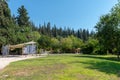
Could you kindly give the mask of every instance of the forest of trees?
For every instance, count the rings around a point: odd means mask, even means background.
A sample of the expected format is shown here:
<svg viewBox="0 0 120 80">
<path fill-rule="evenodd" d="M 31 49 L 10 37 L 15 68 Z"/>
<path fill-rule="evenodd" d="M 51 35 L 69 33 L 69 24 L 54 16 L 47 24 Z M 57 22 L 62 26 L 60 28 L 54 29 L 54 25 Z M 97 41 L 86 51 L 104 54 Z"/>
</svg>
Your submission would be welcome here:
<svg viewBox="0 0 120 80">
<path fill-rule="evenodd" d="M 90 31 L 85 29 L 81 29 L 81 28 L 77 30 L 72 29 L 69 27 L 60 27 L 55 25 L 54 23 L 53 27 L 50 22 L 45 23 L 42 25 L 37 26 L 33 23 L 35 22 L 30 21 L 30 17 L 28 15 L 27 9 L 22 5 L 17 9 L 18 13 L 17 15 L 11 15 L 11 13 L 10 9 L 6 0 L 0 0 L 0 47 L 4 46 L 2 45 L 13 44 L 17 44 L 27 42 L 32 40 L 37 42 L 39 50 L 40 49 L 52 50 L 54 52 L 63 52 L 67 53 L 67 52 L 71 53 L 75 52 L 76 49 L 80 48 L 82 53 L 87 54 L 107 54 L 109 53 L 116 54 L 119 52 L 120 52 L 120 18 L 120 1 L 111 9 L 109 13 L 101 16 L 99 21 L 95 26 L 96 31 Z"/>
<path fill-rule="evenodd" d="M 42 35 L 46 35 L 50 37 L 56 37 L 54 38 L 60 37 L 64 38 L 72 35 L 78 38 L 84 40 L 82 41 L 87 41 L 90 36 L 91 38 L 94 34 L 94 32 L 93 31 L 89 32 L 89 30 L 84 29 L 80 29 L 75 31 L 75 30 L 68 27 L 65 27 L 64 29 L 60 27 L 59 29 L 56 25 L 52 26 L 51 25 L 49 21 L 46 25 L 44 22 L 44 25 L 37 27 L 36 27 L 32 30 L 36 30 Z"/>
<path fill-rule="evenodd" d="M 87 40 L 88 42 L 89 37 L 93 37 L 94 33 L 93 31 L 89 32 L 89 30 L 83 29 L 75 30 L 68 27 L 64 27 L 64 28 L 56 26 L 57 25 L 51 26 L 51 23 L 49 22 L 39 26 L 35 26 L 34 22 L 32 22 L 29 20 L 30 18 L 28 15 L 27 9 L 22 4 L 17 10 L 18 12 L 17 16 L 13 15 L 12 17 L 10 10 L 10 9 L 8 5 L 6 0 L 1 0 L 0 3 L 0 47 L 4 46 L 2 45 L 12 44 L 16 44 L 23 43 L 34 40 L 34 41 L 38 42 L 38 46 L 39 48 L 43 48 L 48 50 L 53 49 L 55 51 L 60 51 L 60 50 L 64 52 L 72 52 L 75 50 L 73 49 L 80 48 Z"/>
</svg>

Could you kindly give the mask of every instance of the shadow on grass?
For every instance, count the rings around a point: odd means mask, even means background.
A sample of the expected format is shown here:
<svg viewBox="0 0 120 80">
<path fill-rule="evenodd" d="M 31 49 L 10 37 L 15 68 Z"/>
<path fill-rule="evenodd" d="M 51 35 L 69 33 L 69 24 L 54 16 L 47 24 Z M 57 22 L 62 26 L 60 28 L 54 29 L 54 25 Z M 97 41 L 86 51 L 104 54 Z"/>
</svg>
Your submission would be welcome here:
<svg viewBox="0 0 120 80">
<path fill-rule="evenodd" d="M 116 57 L 114 56 L 115 57 L 110 56 L 106 57 L 99 55 L 101 56 L 93 55 L 81 55 L 79 56 L 73 56 L 76 57 L 88 58 L 92 58 L 105 60 L 115 61 L 120 62 L 120 59 L 117 58 L 117 55 Z"/>
<path fill-rule="evenodd" d="M 91 59 L 87 61 L 82 61 L 78 63 L 86 64 L 89 66 L 85 67 L 85 68 L 97 70 L 101 72 L 103 72 L 110 75 L 111 74 L 118 75 L 116 76 L 120 77 L 120 63 L 118 62 L 119 60 L 114 57 L 108 57 L 110 58 L 106 57 L 104 57 L 100 56 L 102 57 L 96 56 L 88 56 L 84 55 L 86 56 L 82 55 L 83 56 L 77 56 L 75 57 L 87 58 L 91 58 Z M 97 59 L 99 60 L 96 60 Z"/>
<path fill-rule="evenodd" d="M 103 72 L 110 75 L 111 74 L 118 75 L 116 76 L 120 77 L 120 64 L 111 62 L 107 62 L 103 61 L 99 62 L 93 62 L 87 61 L 89 62 L 82 62 L 80 63 L 91 65 L 86 67 L 87 68 L 97 70 L 101 72 Z"/>
</svg>

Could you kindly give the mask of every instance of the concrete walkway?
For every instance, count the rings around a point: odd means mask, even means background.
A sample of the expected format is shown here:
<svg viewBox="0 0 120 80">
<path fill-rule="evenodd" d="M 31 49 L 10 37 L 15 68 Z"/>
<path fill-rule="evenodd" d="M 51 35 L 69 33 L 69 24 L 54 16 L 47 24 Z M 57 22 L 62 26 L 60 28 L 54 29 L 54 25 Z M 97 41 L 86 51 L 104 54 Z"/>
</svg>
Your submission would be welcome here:
<svg viewBox="0 0 120 80">
<path fill-rule="evenodd" d="M 46 57 L 44 56 L 37 56 L 33 55 L 35 56 L 28 55 L 26 56 L 10 56 L 4 57 L 0 56 L 0 70 L 1 70 L 11 63 L 11 62 L 15 62 L 16 61 L 28 59 L 33 58 Z"/>
</svg>

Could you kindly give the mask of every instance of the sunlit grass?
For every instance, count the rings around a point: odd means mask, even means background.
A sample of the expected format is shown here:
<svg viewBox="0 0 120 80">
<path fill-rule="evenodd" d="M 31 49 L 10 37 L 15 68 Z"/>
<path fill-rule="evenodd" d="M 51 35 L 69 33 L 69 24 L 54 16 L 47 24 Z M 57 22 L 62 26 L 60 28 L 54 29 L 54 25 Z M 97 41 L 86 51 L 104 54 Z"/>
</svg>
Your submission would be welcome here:
<svg viewBox="0 0 120 80">
<path fill-rule="evenodd" d="M 12 63 L 3 70 L 0 73 L 0 80 L 120 80 L 120 63 L 116 58 L 116 56 L 110 56 L 112 55 L 107 56 L 87 55 L 72 55 L 68 54 L 70 55 L 51 55 L 47 57 L 34 59 L 30 59 L 21 61 L 14 62 Z"/>
</svg>

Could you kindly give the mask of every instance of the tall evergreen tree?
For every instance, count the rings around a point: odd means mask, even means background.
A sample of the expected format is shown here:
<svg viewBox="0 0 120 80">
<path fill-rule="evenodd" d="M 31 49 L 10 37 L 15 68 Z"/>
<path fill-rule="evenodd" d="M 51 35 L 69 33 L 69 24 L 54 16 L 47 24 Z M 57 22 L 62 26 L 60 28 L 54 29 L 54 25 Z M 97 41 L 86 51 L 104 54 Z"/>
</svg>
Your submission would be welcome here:
<svg viewBox="0 0 120 80">
<path fill-rule="evenodd" d="M 51 36 L 51 25 L 49 21 L 47 24 L 46 32 L 48 36 Z"/>
<path fill-rule="evenodd" d="M 19 9 L 18 7 L 18 12 L 17 21 L 19 26 L 30 26 L 30 23 L 28 13 L 25 7 L 24 6 L 23 4 Z"/>
<path fill-rule="evenodd" d="M 10 10 L 6 1 L 7 0 L 3 0 L 1 1 L 0 2 L 0 45 L 7 44 L 14 44 L 16 41 L 16 34 L 15 36 L 16 32 L 16 30 L 15 32 L 16 28 L 16 27 L 14 23 L 13 22 L 11 15 Z"/>
<path fill-rule="evenodd" d="M 54 27 L 52 29 L 52 35 L 53 37 L 57 37 L 58 33 L 57 35 L 57 29 L 55 24 Z"/>
<path fill-rule="evenodd" d="M 5 27 L 3 28 L 8 27 L 8 25 L 12 22 L 11 17 L 10 9 L 9 8 L 7 2 L 3 0 L 4 1 L 1 0 L 0 3 L 0 27 Z"/>
</svg>

